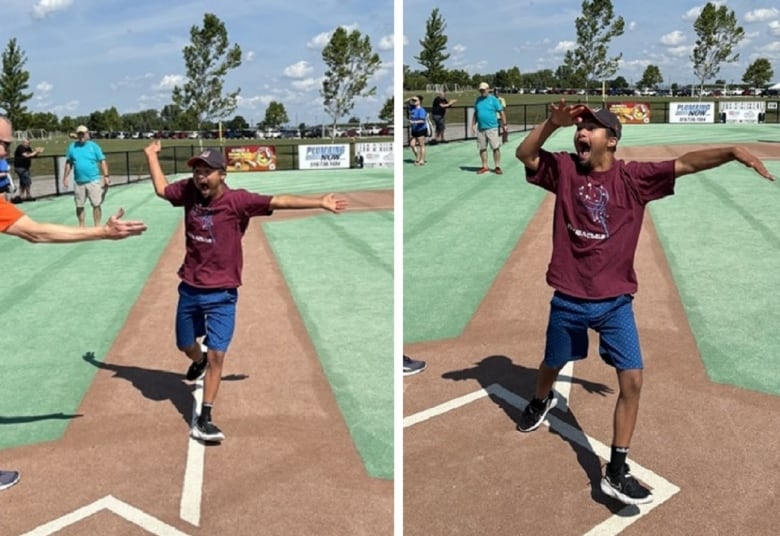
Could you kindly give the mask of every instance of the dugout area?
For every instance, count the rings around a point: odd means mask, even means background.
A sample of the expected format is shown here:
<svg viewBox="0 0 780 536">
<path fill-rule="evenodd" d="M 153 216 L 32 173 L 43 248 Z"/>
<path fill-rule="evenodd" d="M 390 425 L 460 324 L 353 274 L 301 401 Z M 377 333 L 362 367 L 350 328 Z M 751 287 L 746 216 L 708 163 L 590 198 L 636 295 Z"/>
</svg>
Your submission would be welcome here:
<svg viewBox="0 0 780 536">
<path fill-rule="evenodd" d="M 780 455 L 775 448 L 780 421 L 780 368 L 774 348 L 778 265 L 779 187 L 737 163 L 680 179 L 676 196 L 651 203 L 637 252 L 638 293 L 634 303 L 646 367 L 640 414 L 628 461 L 634 473 L 653 488 L 657 500 L 649 506 L 626 507 L 603 496 L 598 485 L 608 451 L 617 384 L 615 374 L 596 356 L 597 338 L 592 337 L 589 358 L 564 371 L 556 388 L 564 403 L 551 412 L 550 425 L 527 435 L 514 430 L 521 410 L 533 391 L 536 368 L 541 360 L 551 290 L 543 280 L 551 248 L 552 197 L 526 183 L 514 150 L 523 137 L 516 133 L 502 150 L 503 176 L 474 174 L 480 163 L 474 142 L 431 146 L 425 167 L 404 166 L 405 300 L 405 354 L 428 362 L 426 372 L 404 379 L 404 535 L 501 534 L 773 534 L 780 519 L 773 502 L 780 488 L 764 477 L 780 465 Z M 626 126 L 617 157 L 628 159 L 662 159 L 711 144 L 748 143 L 776 176 L 780 176 L 780 144 L 757 140 L 780 139 L 780 130 L 773 126 L 715 126 L 652 125 Z M 438 274 L 454 274 L 453 293 L 425 292 L 429 282 L 439 281 Z M 558 131 L 545 148 L 571 150 L 573 129 Z M 425 211 L 415 203 L 431 196 L 436 200 Z"/>
<path fill-rule="evenodd" d="M 3 269 L 9 276 L 0 288 L 9 326 L 2 376 L 4 394 L 0 399 L 0 467 L 20 470 L 23 481 L 4 493 L 0 534 L 293 534 L 392 533 L 393 500 L 392 253 L 393 217 L 392 170 L 363 170 L 229 174 L 229 185 L 267 193 L 342 193 L 351 203 L 348 211 L 337 216 L 320 211 L 281 211 L 269 218 L 253 218 L 244 240 L 244 284 L 240 291 L 236 328 L 213 418 L 228 436 L 222 446 L 206 447 L 187 437 L 193 405 L 202 390 L 183 379 L 187 363 L 175 347 L 173 329 L 178 268 L 184 253 L 182 211 L 157 198 L 148 182 L 110 189 L 103 215 L 123 206 L 128 218 L 143 219 L 150 228 L 144 236 L 117 242 L 64 245 L 31 245 L 10 237 L 0 237 L 4 244 Z M 21 205 L 34 219 L 74 224 L 73 199 L 65 197 Z"/>
</svg>

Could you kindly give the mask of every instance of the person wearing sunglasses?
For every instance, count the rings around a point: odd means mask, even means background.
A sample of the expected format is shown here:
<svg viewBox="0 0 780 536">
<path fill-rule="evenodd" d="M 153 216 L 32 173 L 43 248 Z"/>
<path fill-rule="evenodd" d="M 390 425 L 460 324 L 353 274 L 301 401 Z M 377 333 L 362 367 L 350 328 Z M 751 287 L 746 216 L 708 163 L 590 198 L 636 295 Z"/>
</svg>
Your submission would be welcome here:
<svg viewBox="0 0 780 536">
<path fill-rule="evenodd" d="M 79 242 L 95 240 L 116 240 L 139 235 L 146 230 L 146 226 L 143 222 L 122 220 L 123 212 L 121 208 L 108 221 L 104 226 L 87 228 L 48 223 L 37 222 L 28 216 L 15 205 L 0 197 L 0 232 L 12 236 L 18 237 L 33 243 L 60 243 Z M 0 116 L 0 159 L 7 158 L 12 142 L 13 127 L 11 121 L 6 116 Z M 18 471 L 10 470 L 0 470 L 0 490 L 10 488 L 19 482 L 20 476 Z"/>
<path fill-rule="evenodd" d="M 409 99 L 410 107 L 409 117 L 410 131 L 410 147 L 415 157 L 415 165 L 421 166 L 425 164 L 426 149 L 425 146 L 425 139 L 428 134 L 427 123 L 427 111 L 422 107 L 420 95 Z"/>
</svg>

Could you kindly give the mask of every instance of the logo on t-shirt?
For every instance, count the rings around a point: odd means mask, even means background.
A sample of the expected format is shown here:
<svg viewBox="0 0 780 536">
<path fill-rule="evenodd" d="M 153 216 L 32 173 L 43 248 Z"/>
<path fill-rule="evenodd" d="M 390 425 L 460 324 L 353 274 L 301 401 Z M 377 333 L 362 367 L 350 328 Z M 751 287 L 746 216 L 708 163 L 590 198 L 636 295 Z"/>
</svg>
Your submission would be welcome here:
<svg viewBox="0 0 780 536">
<path fill-rule="evenodd" d="M 214 242 L 213 227 L 214 229 L 212 213 L 208 208 L 197 205 L 193 208 L 192 217 L 197 223 L 196 225 L 188 227 L 188 233 L 189 238 L 195 241 L 203 243 L 213 244 Z M 196 235 L 194 231 L 199 232 Z"/>
<path fill-rule="evenodd" d="M 585 236 L 589 238 L 609 238 L 609 232 L 607 224 L 608 215 L 607 212 L 607 207 L 609 199 L 609 195 L 606 189 L 601 185 L 594 185 L 590 182 L 586 185 L 580 186 L 577 190 L 576 195 L 577 199 L 584 208 L 588 211 L 588 215 L 591 221 L 600 225 L 603 231 L 603 237 L 593 233 L 585 232 L 583 234 L 575 233 L 579 236 Z"/>
</svg>

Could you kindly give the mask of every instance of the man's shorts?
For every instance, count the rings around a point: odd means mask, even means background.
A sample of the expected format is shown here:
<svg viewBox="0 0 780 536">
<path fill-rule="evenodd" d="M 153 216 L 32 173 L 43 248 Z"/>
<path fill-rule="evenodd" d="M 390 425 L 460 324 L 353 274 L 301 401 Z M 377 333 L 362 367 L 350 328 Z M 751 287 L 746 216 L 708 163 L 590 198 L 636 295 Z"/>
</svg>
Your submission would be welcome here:
<svg viewBox="0 0 780 536">
<path fill-rule="evenodd" d="M 92 207 L 99 207 L 102 203 L 105 193 L 105 189 L 102 184 L 102 180 L 96 180 L 91 182 L 82 184 L 76 183 L 74 185 L 74 195 L 75 203 L 77 208 L 84 208 L 87 198 L 88 198 Z"/>
<path fill-rule="evenodd" d="M 444 116 L 438 115 L 432 115 L 435 128 L 437 134 L 442 133 L 445 131 L 445 121 Z"/>
<path fill-rule="evenodd" d="M 235 324 L 236 305 L 238 297 L 237 289 L 201 289 L 181 282 L 178 289 L 179 297 L 176 315 L 176 344 L 179 349 L 184 349 L 194 344 L 197 338 L 205 335 L 204 343 L 209 349 L 226 352 L 232 340 Z"/>
<path fill-rule="evenodd" d="M 26 168 L 18 168 L 18 166 L 15 170 L 19 179 L 20 187 L 28 187 L 32 185 L 30 169 Z"/>
<path fill-rule="evenodd" d="M 629 294 L 602 300 L 589 300 L 572 297 L 556 291 L 552 298 L 547 333 L 544 362 L 549 368 L 557 369 L 570 361 L 586 358 L 588 353 L 588 329 L 594 329 L 599 335 L 599 354 L 604 361 L 618 370 L 643 369 L 643 364 L 636 325 L 632 307 L 633 296 Z"/>
<path fill-rule="evenodd" d="M 479 130 L 477 132 L 477 143 L 480 151 L 486 150 L 488 143 L 493 151 L 501 147 L 501 141 L 497 127 L 493 129 Z"/>
</svg>

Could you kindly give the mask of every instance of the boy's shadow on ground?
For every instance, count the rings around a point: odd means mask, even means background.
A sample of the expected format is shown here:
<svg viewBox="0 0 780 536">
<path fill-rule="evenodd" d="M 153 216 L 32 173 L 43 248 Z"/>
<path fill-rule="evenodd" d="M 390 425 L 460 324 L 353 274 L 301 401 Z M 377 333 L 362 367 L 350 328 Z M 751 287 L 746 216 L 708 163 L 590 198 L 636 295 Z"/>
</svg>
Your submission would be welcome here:
<svg viewBox="0 0 780 536">
<path fill-rule="evenodd" d="M 442 378 L 455 381 L 468 380 L 476 380 L 483 389 L 495 384 L 528 400 L 533 397 L 537 370 L 513 363 L 511 359 L 504 355 L 492 355 L 483 358 L 470 368 L 443 373 Z M 543 426 L 531 433 L 543 432 L 545 428 L 565 441 L 574 452 L 591 485 L 591 496 L 594 501 L 605 506 L 614 514 L 626 517 L 639 514 L 639 509 L 635 506 L 627 506 L 620 502 L 605 495 L 600 488 L 602 473 L 601 460 L 592 449 L 585 448 L 571 438 L 550 427 Z M 497 395 L 490 393 L 490 399 L 518 426 L 523 408 L 519 408 Z M 603 397 L 614 392 L 609 386 L 571 376 L 570 381 L 583 387 L 588 393 L 597 394 Z M 587 440 L 570 407 L 568 413 L 562 413 L 555 408 L 549 413 L 572 426 Z M 567 379 L 564 375 L 558 379 Z M 605 411 L 612 412 L 611 407 Z"/>
<path fill-rule="evenodd" d="M 189 427 L 191 423 L 193 414 L 193 400 L 194 383 L 186 382 L 184 374 L 170 371 L 150 369 L 140 367 L 114 364 L 101 362 L 96 359 L 93 352 L 88 352 L 81 356 L 83 360 L 96 368 L 113 371 L 114 376 L 130 382 L 147 399 L 158 401 L 170 401 L 178 411 Z M 247 378 L 247 375 L 239 374 L 223 376 L 222 381 L 239 381 Z"/>
<path fill-rule="evenodd" d="M 462 171 L 474 173 L 481 169 L 481 166 L 469 166 L 463 165 L 458 168 Z M 491 174 L 493 174 L 492 171 Z"/>
</svg>

